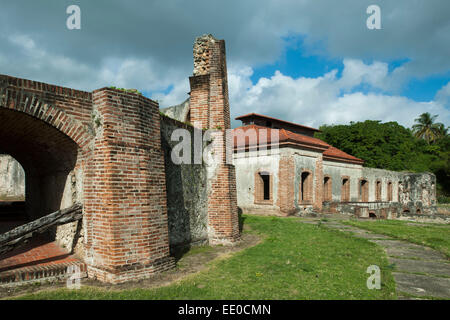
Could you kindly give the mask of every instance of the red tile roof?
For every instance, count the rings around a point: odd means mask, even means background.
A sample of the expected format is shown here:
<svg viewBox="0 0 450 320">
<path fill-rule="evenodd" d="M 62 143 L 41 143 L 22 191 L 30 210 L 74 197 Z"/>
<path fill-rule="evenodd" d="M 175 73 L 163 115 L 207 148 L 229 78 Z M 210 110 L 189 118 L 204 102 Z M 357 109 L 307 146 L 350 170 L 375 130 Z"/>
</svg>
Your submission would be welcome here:
<svg viewBox="0 0 450 320">
<path fill-rule="evenodd" d="M 239 149 L 244 148 L 253 147 L 260 144 L 271 144 L 271 138 L 273 134 L 278 134 L 279 141 L 278 141 L 280 145 L 293 144 L 301 145 L 307 148 L 318 149 L 322 151 L 326 150 L 329 147 L 326 143 L 319 139 L 299 134 L 289 131 L 285 129 L 275 129 L 257 125 L 250 125 L 239 127 L 233 130 L 234 136 L 234 146 Z M 245 139 L 238 139 L 238 137 L 241 137 L 243 132 L 247 133 L 248 130 L 254 130 L 255 134 L 248 134 Z M 261 134 L 262 129 L 266 132 L 267 136 L 267 141 L 259 141 Z"/>
<path fill-rule="evenodd" d="M 353 163 L 362 165 L 364 162 L 364 160 L 358 158 L 346 153 L 343 151 L 330 145 L 329 147 L 323 154 L 324 159 L 327 160 L 341 161 Z"/>
<path fill-rule="evenodd" d="M 287 124 L 291 126 L 292 126 L 309 130 L 315 132 L 320 132 L 320 130 L 318 129 L 302 125 L 287 121 L 271 117 L 268 116 L 255 113 L 248 113 L 250 114 L 243 115 L 235 118 L 235 120 L 239 120 L 243 121 L 248 118 L 261 118 Z"/>
<path fill-rule="evenodd" d="M 278 131 L 279 137 L 279 146 L 295 146 L 322 152 L 325 160 L 329 160 L 359 164 L 363 164 L 364 161 L 346 153 L 332 146 L 317 138 L 295 133 L 285 129 L 275 129 L 252 124 L 253 125 L 242 126 L 233 130 L 234 142 L 235 150 L 253 148 L 259 145 L 271 144 L 271 135 L 277 133 L 273 131 Z M 259 141 L 261 130 L 266 130 L 267 137 L 267 141 Z M 242 132 L 246 133 L 249 130 L 254 130 L 255 134 L 247 134 L 244 142 L 242 138 Z M 237 138 L 241 136 L 241 140 Z"/>
</svg>

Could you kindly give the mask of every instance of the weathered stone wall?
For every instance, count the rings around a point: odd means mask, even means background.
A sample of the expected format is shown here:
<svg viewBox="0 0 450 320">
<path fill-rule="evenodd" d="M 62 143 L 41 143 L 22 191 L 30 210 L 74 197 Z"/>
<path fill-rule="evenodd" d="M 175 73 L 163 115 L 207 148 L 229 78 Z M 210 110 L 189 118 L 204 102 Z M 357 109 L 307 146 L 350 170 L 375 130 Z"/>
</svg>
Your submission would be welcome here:
<svg viewBox="0 0 450 320">
<path fill-rule="evenodd" d="M 243 155 L 234 154 L 237 176 L 238 204 L 241 209 L 248 213 L 261 213 L 277 215 L 299 214 L 315 212 L 338 213 L 353 215 L 360 217 L 372 217 L 394 219 L 398 217 L 412 215 L 436 215 L 435 175 L 428 173 L 409 173 L 362 167 L 361 165 L 327 160 L 323 161 L 320 152 L 282 147 L 276 155 L 269 155 L 259 156 L 256 151 L 247 152 Z M 258 203 L 255 200 L 255 173 L 262 170 L 269 172 L 273 183 L 272 192 L 275 202 Z M 310 174 L 312 179 L 304 186 L 310 197 L 306 200 L 300 200 L 301 177 L 303 171 Z M 360 180 L 367 180 L 367 200 L 362 199 L 360 193 Z M 342 185 L 343 179 L 349 179 L 349 197 L 345 201 Z M 324 199 L 325 190 L 324 177 L 328 178 L 329 187 L 331 191 L 331 200 Z M 377 191 L 377 182 L 379 186 Z"/>
<path fill-rule="evenodd" d="M 160 109 L 161 112 L 166 116 L 179 121 L 181 122 L 185 122 L 189 120 L 188 118 L 190 107 L 190 99 L 188 98 L 182 103 L 178 105 L 173 106 L 166 108 Z"/>
<path fill-rule="evenodd" d="M 164 116 L 161 116 L 161 140 L 164 157 L 166 180 L 168 221 L 169 229 L 169 242 L 172 250 L 178 246 L 182 246 L 192 244 L 196 244 L 208 241 L 208 215 L 207 208 L 208 200 L 207 169 L 204 163 L 198 164 L 174 164 L 171 158 L 171 153 L 173 149 L 180 141 L 172 141 L 172 133 L 177 129 L 184 129 L 190 131 L 191 160 L 194 161 L 194 128 L 190 126 Z"/>
<path fill-rule="evenodd" d="M 339 213 L 355 215 L 361 217 L 375 216 L 379 218 L 394 218 L 402 216 L 422 214 L 429 215 L 436 215 L 436 198 L 435 191 L 436 179 L 434 175 L 430 173 L 412 173 L 398 172 L 373 168 L 367 168 L 355 165 L 326 161 L 324 168 L 324 173 L 331 176 L 333 180 L 332 189 L 332 201 L 324 203 L 324 212 Z M 341 199 L 342 195 L 341 193 L 342 177 L 350 178 L 350 201 L 342 203 Z M 363 201 L 360 196 L 360 188 L 359 184 L 362 179 L 366 180 L 368 184 L 368 201 Z M 380 194 L 378 200 L 376 186 L 378 181 L 380 184 Z"/>
<path fill-rule="evenodd" d="M 324 161 L 324 165 L 323 167 L 324 175 L 331 177 L 332 191 L 332 202 L 341 202 L 342 196 L 342 180 L 345 176 L 345 178 L 349 179 L 350 187 L 350 196 L 349 201 L 358 201 L 358 186 L 357 186 L 359 178 L 362 176 L 362 169 L 363 169 L 361 165 L 346 163 L 334 161 Z"/>
<path fill-rule="evenodd" d="M 437 213 L 436 204 L 436 178 L 434 174 L 430 173 L 402 173 L 398 189 L 398 200 L 401 204 L 403 208 L 401 213 L 405 214 L 409 213 L 414 214 L 427 214 L 432 215 Z"/>
<path fill-rule="evenodd" d="M 392 202 L 397 202 L 398 194 L 398 183 L 402 176 L 402 172 L 398 172 L 380 169 L 374 168 L 368 168 L 364 167 L 361 172 L 362 176 L 360 177 L 367 180 L 369 184 L 369 202 L 373 202 L 376 201 L 376 182 L 379 181 L 381 182 L 381 201 L 388 202 L 387 190 L 387 186 L 390 181 L 392 184 L 392 191 L 393 195 Z"/>
<path fill-rule="evenodd" d="M 322 206 L 322 189 L 323 181 L 322 154 L 319 152 L 304 150 L 296 150 L 292 149 L 291 151 L 295 161 L 294 184 L 294 196 L 296 207 L 299 211 L 299 214 L 312 212 L 313 211 L 320 211 Z M 311 197 L 309 201 L 302 201 L 300 197 L 301 195 L 300 191 L 301 187 L 301 177 L 305 171 L 311 175 L 310 180 L 311 182 L 305 186 L 305 192 L 310 193 Z"/>
<path fill-rule="evenodd" d="M 280 214 L 279 199 L 279 166 L 280 158 L 279 151 L 277 148 L 276 150 L 263 152 L 257 151 L 251 151 L 234 154 L 234 164 L 236 168 L 237 194 L 237 199 L 239 207 L 245 212 L 250 213 L 266 214 L 275 215 Z M 255 175 L 259 172 L 266 172 L 270 174 L 270 178 L 272 182 L 272 201 L 267 203 L 255 203 L 255 195 L 256 191 L 255 180 Z"/>
<path fill-rule="evenodd" d="M 25 199 L 25 173 L 20 163 L 10 156 L 4 154 L 0 154 L 0 201 L 6 200 L 10 201 L 23 200 Z"/>
</svg>

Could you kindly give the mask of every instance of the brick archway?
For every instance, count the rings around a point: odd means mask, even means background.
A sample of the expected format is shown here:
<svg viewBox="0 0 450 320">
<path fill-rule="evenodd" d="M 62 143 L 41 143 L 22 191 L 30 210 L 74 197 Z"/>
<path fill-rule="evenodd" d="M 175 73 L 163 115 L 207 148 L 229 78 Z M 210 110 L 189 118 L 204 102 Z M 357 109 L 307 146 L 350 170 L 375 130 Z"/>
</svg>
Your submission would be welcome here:
<svg viewBox="0 0 450 320">
<path fill-rule="evenodd" d="M 57 98 L 57 92 L 61 91 L 64 96 L 68 101 L 68 104 L 76 103 L 64 90 L 69 90 L 73 93 L 71 89 L 48 85 L 42 83 L 9 77 L 4 76 L 0 78 L 0 108 L 7 109 L 25 114 L 42 121 L 55 128 L 70 138 L 83 150 L 94 136 L 88 131 L 83 123 L 71 116 L 63 109 L 55 105 Z M 48 90 L 53 93 L 53 96 L 43 89 L 46 85 Z M 78 110 L 73 110 L 76 114 L 80 114 Z M 90 96 L 82 98 L 90 100 Z M 83 105 L 79 104 L 80 108 Z"/>
<path fill-rule="evenodd" d="M 89 146 L 94 136 L 87 128 L 90 121 L 92 95 L 89 93 L 33 81 L 0 75 L 0 117 L 2 124 L 0 131 L 0 151 L 9 154 L 22 164 L 26 175 L 26 211 L 28 218 L 32 220 L 77 202 L 81 202 L 84 197 L 84 191 L 82 182 L 84 173 L 83 162 L 90 152 Z"/>
<path fill-rule="evenodd" d="M 65 134 L 41 120 L 17 111 L 0 107 L 0 118 L 3 124 L 0 128 L 0 151 L 10 155 L 22 165 L 25 173 L 26 195 L 26 212 L 29 219 L 33 220 L 57 210 L 67 207 L 82 200 L 82 157 L 79 146 Z"/>
<path fill-rule="evenodd" d="M 157 103 L 140 95 L 107 88 L 102 88 L 91 93 L 8 76 L 0 76 L 0 114 L 3 126 L 0 130 L 0 150 L 11 155 L 22 163 L 28 172 L 31 218 L 44 215 L 73 201 L 83 203 L 83 241 L 82 256 L 87 264 L 89 276 L 104 281 L 115 283 L 145 277 L 152 273 L 173 267 L 173 260 L 169 255 L 169 248 L 166 201 L 164 162 L 161 146 L 160 116 Z"/>
</svg>

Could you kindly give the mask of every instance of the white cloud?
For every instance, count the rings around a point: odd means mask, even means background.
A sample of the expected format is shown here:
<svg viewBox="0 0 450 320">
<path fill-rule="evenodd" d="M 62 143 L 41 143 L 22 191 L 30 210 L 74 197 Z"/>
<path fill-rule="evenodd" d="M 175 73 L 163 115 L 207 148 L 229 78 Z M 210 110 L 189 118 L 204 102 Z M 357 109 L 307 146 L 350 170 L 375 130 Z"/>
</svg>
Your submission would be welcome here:
<svg viewBox="0 0 450 320">
<path fill-rule="evenodd" d="M 443 87 L 436 96 L 435 100 L 427 102 L 418 102 L 403 96 L 388 94 L 395 84 L 393 72 L 389 73 L 387 64 L 375 61 L 371 64 L 366 64 L 360 60 L 354 59 L 344 59 L 344 68 L 339 78 L 337 70 L 333 70 L 317 78 L 308 78 L 304 77 L 294 78 L 285 75 L 277 70 L 271 78 L 260 78 L 256 84 L 252 83 L 251 78 L 253 71 L 251 67 L 240 65 L 230 65 L 228 71 L 230 103 L 232 121 L 237 116 L 252 112 L 263 114 L 309 126 L 318 127 L 323 124 L 340 124 L 368 120 L 395 121 L 409 128 L 420 113 L 428 112 L 439 115 L 438 121 L 450 124 L 450 111 L 444 104 L 450 100 L 450 83 Z M 185 98 L 179 89 L 189 90 L 187 82 L 181 82 L 173 91 L 166 95 L 160 93 L 157 97 L 162 101 L 171 101 L 166 106 L 181 103 Z M 367 93 L 356 90 L 362 85 L 367 85 Z M 240 125 L 240 121 L 233 121 L 234 126 Z M 379 89 L 377 93 L 370 92 L 374 89 Z"/>
<path fill-rule="evenodd" d="M 5 38 L 4 45 L 14 47 L 16 53 L 12 56 L 0 55 L 0 67 L 3 73 L 34 80 L 57 84 L 83 90 L 91 91 L 106 86 L 112 86 L 137 89 L 145 92 L 164 91 L 174 82 L 183 84 L 175 86 L 171 93 L 172 99 L 168 99 L 169 103 L 186 99 L 189 89 L 187 79 L 183 83 L 184 72 L 175 68 L 165 68 L 150 57 L 145 59 L 133 57 L 121 58 L 107 56 L 102 59 L 100 65 L 90 65 L 79 61 L 69 56 L 62 55 L 46 50 L 35 42 L 32 38 L 24 34 L 14 34 Z M 10 63 L 11 59 L 15 63 Z"/>
<path fill-rule="evenodd" d="M 450 113 L 448 109 L 450 98 L 450 83 L 443 87 L 436 95 L 435 101 L 417 102 L 402 96 L 388 95 L 398 82 L 395 76 L 397 69 L 390 73 L 386 63 L 376 61 L 366 65 L 361 59 L 343 59 L 344 68 L 340 78 L 336 69 L 316 78 L 293 78 L 276 71 L 271 78 L 262 78 L 254 85 L 251 80 L 254 71 L 250 66 L 230 63 L 228 72 L 231 113 L 233 118 L 239 115 L 252 112 L 261 113 L 307 125 L 319 127 L 321 124 L 344 123 L 369 119 L 388 121 L 396 121 L 407 126 L 411 126 L 415 117 L 424 112 L 440 115 L 439 122 L 450 123 Z M 47 51 L 26 35 L 16 34 L 7 38 L 9 45 L 14 46 L 18 49 L 15 57 L 16 63 L 8 64 L 8 57 L 1 56 L 0 63 L 3 70 L 16 76 L 48 82 L 47 75 L 52 74 L 52 79 L 56 76 L 59 84 L 86 90 L 91 90 L 110 85 L 129 88 L 134 88 L 144 91 L 153 92 L 152 98 L 158 100 L 163 107 L 178 104 L 185 100 L 189 91 L 189 81 L 184 71 L 176 68 L 165 70 L 150 57 L 146 59 L 129 57 L 121 59 L 112 57 L 104 57 L 99 67 L 81 63 L 72 58 Z M 361 85 L 369 89 L 369 93 L 355 92 Z M 167 94 L 161 93 L 172 84 L 172 90 Z M 370 93 L 372 89 L 378 89 L 378 94 Z"/>
<path fill-rule="evenodd" d="M 448 107 L 450 107 L 450 82 L 449 82 L 439 90 L 436 94 L 435 100 L 440 102 Z"/>
<path fill-rule="evenodd" d="M 350 90 L 360 84 L 366 84 L 378 89 L 388 91 L 392 88 L 390 78 L 388 75 L 388 64 L 376 61 L 369 65 L 365 64 L 360 60 L 354 59 L 344 59 L 343 63 L 344 65 L 342 76 L 339 80 L 339 84 L 343 89 Z"/>
<path fill-rule="evenodd" d="M 362 84 L 368 84 L 372 88 L 387 89 L 392 80 L 386 64 L 378 62 L 368 65 L 359 60 L 345 60 L 343 73 L 341 77 L 337 77 L 336 69 L 317 78 L 294 78 L 284 75 L 277 70 L 271 78 L 260 78 L 258 82 L 253 85 L 250 80 L 251 73 L 249 68 L 245 73 L 230 69 L 230 85 L 231 113 L 233 118 L 239 115 L 252 112 L 264 114 L 306 125 L 317 127 L 323 124 L 336 124 L 367 120 L 396 121 L 403 125 L 410 127 L 418 115 L 424 112 L 428 112 L 439 115 L 438 121 L 448 124 L 450 123 L 450 112 L 441 100 L 436 99 L 428 102 L 418 102 L 402 96 L 391 95 L 384 93 L 376 93 L 350 92 Z M 439 96 L 450 97 L 450 83 L 440 91 Z M 234 123 L 239 126 L 239 121 Z"/>
</svg>

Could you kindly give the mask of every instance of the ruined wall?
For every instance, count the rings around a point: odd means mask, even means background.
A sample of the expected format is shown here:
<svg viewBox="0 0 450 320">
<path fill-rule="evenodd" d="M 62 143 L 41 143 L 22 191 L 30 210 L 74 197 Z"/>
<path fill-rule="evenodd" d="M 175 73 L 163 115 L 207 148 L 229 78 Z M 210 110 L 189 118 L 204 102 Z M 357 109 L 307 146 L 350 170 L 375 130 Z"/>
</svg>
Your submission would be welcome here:
<svg viewBox="0 0 450 320">
<path fill-rule="evenodd" d="M 350 187 L 350 194 L 349 201 L 358 201 L 358 186 L 357 188 L 358 181 L 362 175 L 362 169 L 363 169 L 361 165 L 325 160 L 323 167 L 324 175 L 331 177 L 332 189 L 332 202 L 341 202 L 342 196 L 342 180 L 344 177 L 349 179 Z"/>
<path fill-rule="evenodd" d="M 317 152 L 305 150 L 298 150 L 287 148 L 286 152 L 292 153 L 295 162 L 294 185 L 294 199 L 296 207 L 299 211 L 299 214 L 312 212 L 321 210 L 323 194 L 322 185 L 323 183 L 322 152 Z M 301 177 L 303 172 L 308 172 L 311 176 L 311 183 L 307 184 L 305 192 L 309 192 L 311 197 L 309 201 L 303 201 L 300 199 Z"/>
<path fill-rule="evenodd" d="M 235 153 L 234 158 L 237 175 L 238 205 L 247 213 L 260 213 L 278 215 L 299 214 L 315 212 L 338 213 L 366 218 L 372 217 L 392 219 L 410 217 L 420 215 L 429 215 L 436 216 L 435 175 L 428 173 L 412 173 L 398 172 L 374 168 L 366 168 L 356 164 L 327 160 L 323 161 L 320 152 L 289 148 L 281 148 L 277 155 L 261 156 L 255 151 L 247 152 L 240 159 Z M 269 171 L 273 178 L 273 192 L 274 202 L 265 204 L 255 203 L 255 173 L 259 170 Z M 301 178 L 302 172 L 308 172 L 312 177 L 312 181 L 306 185 L 309 196 L 306 201 L 300 199 Z M 367 180 L 367 201 L 363 201 L 360 196 L 360 180 Z M 324 200 L 325 189 L 324 177 L 330 178 L 331 200 Z M 343 179 L 349 179 L 349 195 L 348 200 L 343 200 L 342 194 L 343 190 L 342 185 Z M 322 209 L 317 203 L 323 204 Z M 377 182 L 379 186 L 377 191 Z"/>
<path fill-rule="evenodd" d="M 224 40 L 217 40 L 211 35 L 205 35 L 196 39 L 193 50 L 194 58 L 194 75 L 190 77 L 190 120 L 195 127 L 203 129 L 215 129 L 216 131 L 213 135 L 214 142 L 212 147 L 214 154 L 220 155 L 221 159 L 216 159 L 216 163 L 208 167 L 208 185 L 208 231 L 211 244 L 228 244 L 238 241 L 240 237 L 237 202 L 235 166 L 226 162 L 226 146 L 230 145 L 231 141 L 226 142 L 227 136 L 224 131 L 230 128 L 230 117 L 225 44 Z"/>
<path fill-rule="evenodd" d="M 160 117 L 158 103 L 138 94 L 109 88 L 102 88 L 93 92 L 93 108 L 99 117 L 99 124 L 93 142 L 93 149 L 88 160 L 85 174 L 87 178 L 84 184 L 84 214 L 85 260 L 88 266 L 88 275 L 103 281 L 116 283 L 145 278 L 156 272 L 164 271 L 174 266 L 174 260 L 170 257 L 167 215 L 167 200 L 163 151 L 161 145 Z"/>
<path fill-rule="evenodd" d="M 25 173 L 20 163 L 10 156 L 4 154 L 0 154 L 0 201 L 11 201 L 24 200 L 25 196 Z"/>
<path fill-rule="evenodd" d="M 398 200 L 402 206 L 402 214 L 430 214 L 432 215 L 437 213 L 436 204 L 436 178 L 434 174 L 430 173 L 401 173 L 398 189 Z"/>
<path fill-rule="evenodd" d="M 332 189 L 332 202 L 324 202 L 324 212 L 349 214 L 361 217 L 366 217 L 375 216 L 379 218 L 397 218 L 403 216 L 422 214 L 429 215 L 436 215 L 436 199 L 435 190 L 436 180 L 434 175 L 430 173 L 412 173 L 398 172 L 374 168 L 368 168 L 357 165 L 348 164 L 329 161 L 325 161 L 324 169 L 324 173 L 331 176 L 333 180 Z M 345 203 L 341 203 L 341 185 L 343 176 L 350 178 L 350 201 Z M 368 184 L 368 201 L 364 202 L 360 198 L 359 184 L 362 179 L 366 180 Z M 377 182 L 380 182 L 380 188 L 377 192 Z M 376 194 L 380 192 L 378 199 Z"/>
<path fill-rule="evenodd" d="M 166 180 L 168 221 L 169 229 L 169 242 L 172 250 L 178 246 L 203 243 L 208 241 L 208 232 L 207 227 L 208 223 L 207 206 L 208 202 L 207 193 L 207 169 L 204 163 L 198 164 L 174 164 L 171 158 L 171 153 L 173 149 L 181 141 L 171 141 L 172 133 L 177 129 L 184 129 L 190 131 L 191 160 L 194 161 L 194 128 L 190 126 L 164 116 L 161 116 L 161 140 L 164 157 Z"/>
<path fill-rule="evenodd" d="M 239 206 L 244 212 L 249 213 L 279 215 L 280 211 L 279 202 L 279 167 L 280 157 L 279 150 L 277 149 L 273 151 L 269 150 L 262 155 L 263 152 L 255 151 L 250 151 L 243 153 L 234 153 L 234 164 L 236 168 L 237 194 L 237 201 Z M 255 195 L 256 191 L 255 182 L 255 175 L 262 171 L 269 173 L 272 181 L 272 202 L 264 204 L 255 203 Z"/>
<path fill-rule="evenodd" d="M 189 120 L 188 117 L 190 109 L 190 99 L 188 98 L 182 103 L 178 105 L 173 106 L 166 108 L 160 109 L 161 112 L 166 116 L 179 121 L 181 122 L 185 122 Z"/>
<path fill-rule="evenodd" d="M 381 182 L 381 201 L 388 202 L 387 189 L 388 183 L 391 182 L 392 184 L 392 194 L 393 192 L 392 202 L 397 202 L 398 194 L 398 183 L 402 176 L 402 173 L 394 171 L 387 170 L 374 168 L 368 168 L 364 167 L 362 171 L 362 177 L 368 181 L 369 185 L 369 202 L 376 202 L 376 182 L 379 181 Z"/>
</svg>

